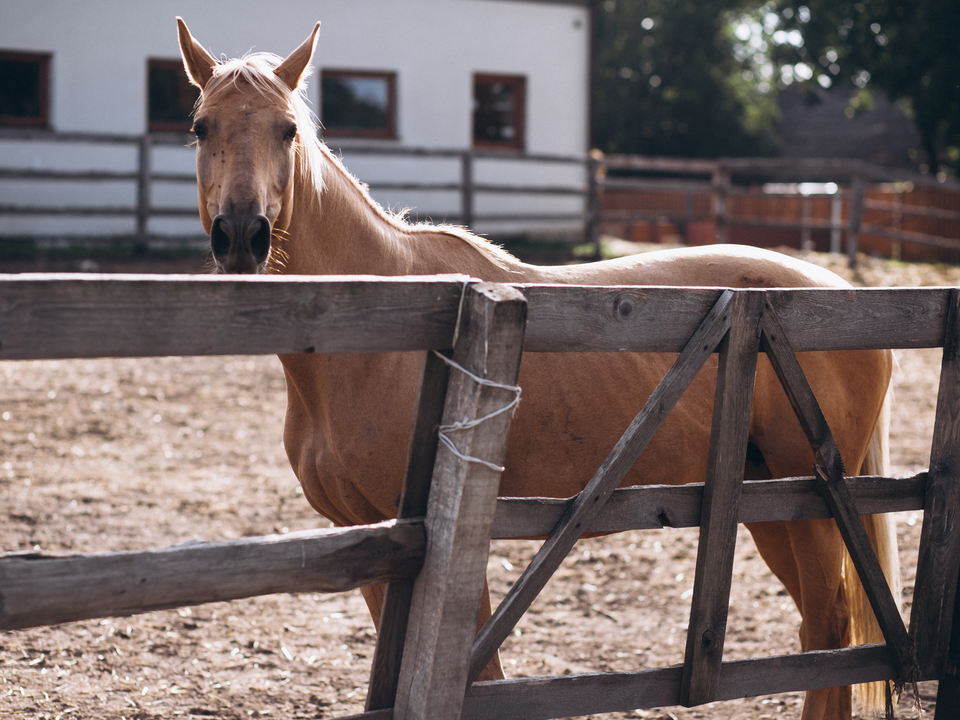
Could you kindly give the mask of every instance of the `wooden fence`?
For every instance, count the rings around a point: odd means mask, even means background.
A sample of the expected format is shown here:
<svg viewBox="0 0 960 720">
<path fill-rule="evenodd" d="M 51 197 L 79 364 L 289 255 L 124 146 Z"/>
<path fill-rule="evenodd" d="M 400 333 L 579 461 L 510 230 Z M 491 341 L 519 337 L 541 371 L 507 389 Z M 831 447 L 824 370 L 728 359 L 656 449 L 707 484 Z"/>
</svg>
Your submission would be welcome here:
<svg viewBox="0 0 960 720">
<path fill-rule="evenodd" d="M 198 218 L 196 204 L 185 206 L 159 206 L 152 201 L 153 191 L 157 184 L 196 185 L 196 172 L 160 172 L 152 167 L 152 150 L 157 147 L 184 147 L 194 140 L 190 133 L 150 133 L 142 135 L 83 133 L 62 133 L 43 130 L 0 129 L 0 139 L 28 142 L 52 142 L 69 146 L 82 145 L 134 147 L 137 152 L 135 169 L 121 171 L 36 169 L 19 167 L 0 167 L 0 179 L 35 181 L 64 181 L 74 183 L 129 182 L 136 185 L 135 201 L 127 205 L 61 204 L 0 202 L 0 216 L 35 216 L 135 217 L 135 236 L 137 244 L 146 247 L 150 235 L 149 224 L 151 218 Z M 478 222 L 568 223 L 582 224 L 588 221 L 586 212 L 477 212 L 477 199 L 485 195 L 517 195 L 531 197 L 561 197 L 584 198 L 589 182 L 584 174 L 583 182 L 565 184 L 533 183 L 481 182 L 477 180 L 477 163 L 484 161 L 518 163 L 527 166 L 572 166 L 580 172 L 585 172 L 584 158 L 549 154 L 510 153 L 470 150 L 446 150 L 357 146 L 344 149 L 351 156 L 374 156 L 423 160 L 436 159 L 453 161 L 459 165 L 458 180 L 445 182 L 429 182 L 422 180 L 370 182 L 372 191 L 401 191 L 455 193 L 459 196 L 459 209 L 454 212 L 436 212 L 434 208 L 418 208 L 417 213 L 421 220 L 431 217 L 437 220 L 471 227 Z"/>
<path fill-rule="evenodd" d="M 960 419 L 960 291 L 952 289 L 829 289 L 787 290 L 493 285 L 455 276 L 393 279 L 169 276 L 0 275 L 0 359 L 323 352 L 439 351 L 497 387 L 455 370 L 436 353 L 426 352 L 409 462 L 397 520 L 369 526 L 172 547 L 164 550 L 55 557 L 31 552 L 0 556 L 0 628 L 12 629 L 280 592 L 340 591 L 389 581 L 364 718 L 544 718 L 685 704 L 896 678 L 941 679 L 938 719 L 960 707 L 960 623 L 953 622 L 960 555 Z M 684 666 L 606 673 L 471 683 L 583 532 L 666 527 L 702 526 Z M 672 352 L 680 356 L 584 491 L 571 500 L 496 498 L 499 473 L 487 465 L 467 461 L 437 441 L 439 424 L 485 417 L 508 399 L 523 352 Z M 735 534 L 739 522 L 832 517 L 836 518 L 878 615 L 887 643 L 827 651 L 722 662 Z M 831 435 L 794 354 L 806 350 L 941 347 L 944 353 L 930 470 L 909 478 L 841 477 Z M 715 352 L 721 353 L 710 475 L 702 485 L 615 488 L 701 366 Z M 753 376 L 759 351 L 770 359 L 817 454 L 815 477 L 746 482 L 742 478 Z M 858 514 L 923 509 L 923 529 L 909 631 L 894 606 Z M 480 634 L 473 638 L 490 539 L 541 535 L 549 537 Z M 460 433 L 457 442 L 496 466 L 503 460 L 510 415 L 502 412 Z"/>
<path fill-rule="evenodd" d="M 542 154 L 509 154 L 479 151 L 353 146 L 344 150 L 350 156 L 450 161 L 458 165 L 457 179 L 434 183 L 420 178 L 369 183 L 374 192 L 456 193 L 459 208 L 451 213 L 427 207 L 415 209 L 419 219 L 431 217 L 472 227 L 477 223 L 582 224 L 585 240 L 593 243 L 599 256 L 602 227 L 628 239 L 658 240 L 670 233 L 687 244 L 738 242 L 749 244 L 792 244 L 848 254 L 853 260 L 858 250 L 898 259 L 960 261 L 960 185 L 909 172 L 892 170 L 854 161 L 747 158 L 704 160 L 592 154 L 588 158 Z M 157 184 L 194 185 L 195 172 L 161 172 L 152 167 L 153 148 L 187 146 L 192 136 L 184 133 L 153 133 L 141 136 L 0 129 L 0 140 L 136 147 L 136 167 L 126 171 L 107 171 L 0 168 L 0 179 L 79 182 L 135 182 L 135 199 L 132 204 L 109 206 L 0 202 L 0 215 L 134 217 L 136 243 L 147 246 L 151 218 L 197 218 L 196 206 L 159 206 L 152 199 Z M 552 183 L 480 182 L 476 166 L 482 162 L 575 168 L 582 173 L 582 182 Z M 497 196 L 572 198 L 579 201 L 580 210 L 570 212 L 479 212 L 477 208 L 479 198 Z M 780 194 L 763 191 L 761 181 L 796 185 L 812 181 L 837 183 L 836 191 L 830 194 L 806 193 Z"/>
<path fill-rule="evenodd" d="M 597 156 L 600 223 L 622 237 L 655 241 L 668 233 L 688 244 L 733 242 L 766 245 L 782 244 L 837 253 L 845 251 L 853 264 L 859 251 L 906 260 L 943 260 L 960 263 L 960 185 L 907 171 L 884 168 L 853 160 L 766 158 L 735 158 L 707 160 L 629 156 Z"/>
</svg>

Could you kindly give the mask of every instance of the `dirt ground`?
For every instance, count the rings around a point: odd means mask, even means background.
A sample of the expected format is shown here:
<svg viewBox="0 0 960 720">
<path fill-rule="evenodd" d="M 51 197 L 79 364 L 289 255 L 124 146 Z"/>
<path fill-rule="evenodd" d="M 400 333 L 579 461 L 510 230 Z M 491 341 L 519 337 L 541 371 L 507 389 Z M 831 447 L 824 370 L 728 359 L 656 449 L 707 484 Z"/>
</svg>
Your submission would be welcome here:
<svg viewBox="0 0 960 720">
<path fill-rule="evenodd" d="M 95 359 L 90 361 L 0 362 L 0 549 L 5 551 L 88 552 L 160 548 L 195 539 L 220 540 L 291 531 L 327 525 L 307 506 L 280 444 L 285 398 L 281 367 L 274 357 Z M 329 718 L 362 711 L 375 634 L 359 592 L 336 595 L 282 595 L 0 634 L 0 718 L 56 718 Z M 529 676 L 646 668 L 681 662 L 695 566 L 696 530 L 663 530 L 582 541 L 505 644 L 502 655 L 508 676 Z M 768 573 L 746 532 L 738 542 L 726 652 L 729 659 L 798 651 L 798 613 L 778 582 Z M 912 474 L 927 465 L 939 370 L 938 350 L 897 352 L 895 421 L 892 434 L 893 474 Z M 604 715 L 608 718 L 799 718 L 801 693 L 790 693 L 685 709 L 671 708 Z M 856 275 L 822 255 L 806 255 L 862 285 L 956 285 L 960 269 L 866 260 Z M 537 543 L 496 541 L 487 567 L 494 595 L 501 597 L 535 552 Z M 908 611 L 921 521 L 919 513 L 901 513 L 899 526 Z M 933 709 L 935 682 L 921 688 L 925 710 Z M 896 716 L 913 717 L 910 701 L 903 700 Z"/>
</svg>

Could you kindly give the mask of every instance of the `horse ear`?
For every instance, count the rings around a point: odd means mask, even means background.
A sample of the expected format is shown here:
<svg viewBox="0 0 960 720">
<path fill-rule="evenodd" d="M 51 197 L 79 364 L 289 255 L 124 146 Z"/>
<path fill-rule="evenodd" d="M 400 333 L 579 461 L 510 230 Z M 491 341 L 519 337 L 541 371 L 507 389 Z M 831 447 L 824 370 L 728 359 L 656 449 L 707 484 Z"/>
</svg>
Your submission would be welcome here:
<svg viewBox="0 0 960 720">
<path fill-rule="evenodd" d="M 182 58 L 187 75 L 192 83 L 202 90 L 211 78 L 217 62 L 191 35 L 185 23 L 181 17 L 177 17 L 179 44 Z"/>
<path fill-rule="evenodd" d="M 300 82 L 304 77 L 316 46 L 317 38 L 321 22 L 317 22 L 310 36 L 275 69 L 275 74 L 292 90 L 296 90 Z"/>
</svg>

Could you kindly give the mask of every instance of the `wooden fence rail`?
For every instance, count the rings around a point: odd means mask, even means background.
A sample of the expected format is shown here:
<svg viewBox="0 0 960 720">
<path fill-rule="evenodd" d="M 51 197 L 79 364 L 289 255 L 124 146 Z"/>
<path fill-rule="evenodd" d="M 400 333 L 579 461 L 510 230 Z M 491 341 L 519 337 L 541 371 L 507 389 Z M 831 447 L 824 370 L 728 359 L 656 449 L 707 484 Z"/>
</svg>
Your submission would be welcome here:
<svg viewBox="0 0 960 720">
<path fill-rule="evenodd" d="M 479 383 L 426 352 L 407 476 L 396 521 L 372 526 L 216 543 L 193 543 L 158 551 L 58 557 L 16 553 L 0 557 L 0 627 L 17 628 L 275 592 L 332 591 L 390 580 L 371 677 L 365 718 L 547 718 L 683 704 L 897 678 L 940 679 L 944 699 L 960 691 L 960 679 L 948 658 L 958 653 L 953 611 L 960 568 L 960 503 L 958 393 L 960 386 L 960 292 L 952 289 L 780 290 L 493 285 L 458 276 L 400 279 L 0 275 L 0 359 L 298 352 L 444 351 L 463 367 L 503 385 L 514 384 L 522 351 L 680 352 L 678 360 L 652 397 L 657 408 L 672 404 L 708 355 L 721 353 L 712 448 L 743 442 L 753 367 L 760 351 L 770 358 L 819 454 L 816 476 L 743 483 L 741 466 L 717 459 L 704 485 L 614 489 L 663 417 L 644 409 L 582 495 L 568 500 L 496 498 L 499 472 L 460 459 L 438 442 L 435 427 L 451 418 L 482 417 L 503 403 L 503 389 Z M 685 665 L 639 671 L 468 683 L 516 622 L 583 531 L 702 526 Z M 886 644 L 723 662 L 723 639 L 731 569 L 730 544 L 739 522 L 836 517 L 885 631 Z M 945 347 L 930 471 L 909 478 L 839 477 L 828 430 L 793 354 L 798 351 L 883 348 Z M 891 604 L 856 515 L 923 508 L 924 522 L 909 632 Z M 490 537 L 536 536 L 549 538 L 481 633 L 473 638 Z M 496 462 L 505 452 L 509 413 L 471 428 L 471 445 Z M 66 597 L 46 591 L 50 586 L 74 588 Z"/>
</svg>

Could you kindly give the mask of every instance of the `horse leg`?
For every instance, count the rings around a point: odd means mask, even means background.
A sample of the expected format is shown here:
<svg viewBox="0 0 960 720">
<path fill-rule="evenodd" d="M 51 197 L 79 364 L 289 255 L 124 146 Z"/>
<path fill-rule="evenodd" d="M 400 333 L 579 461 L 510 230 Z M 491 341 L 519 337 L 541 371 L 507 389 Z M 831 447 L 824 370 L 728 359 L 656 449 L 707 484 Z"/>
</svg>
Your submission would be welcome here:
<svg viewBox="0 0 960 720">
<path fill-rule="evenodd" d="M 800 638 L 802 651 L 840 648 L 847 644 L 847 614 L 841 579 L 842 545 L 835 523 L 831 520 L 753 523 L 748 526 L 761 556 L 789 593 L 801 614 Z M 846 686 L 806 691 L 801 720 L 848 720 L 851 716 L 851 688 Z"/>
<path fill-rule="evenodd" d="M 382 584 L 361 587 L 361 593 L 374 621 L 375 627 L 379 630 L 381 616 L 386 586 Z M 498 651 L 481 672 L 477 679 L 479 681 L 504 679 L 505 676 L 501 665 Z M 491 603 L 487 584 L 485 580 L 477 626 L 477 632 L 491 615 Z"/>
<path fill-rule="evenodd" d="M 762 558 L 790 595 L 802 617 L 800 636 L 802 650 L 834 649 L 847 645 L 847 615 L 845 598 L 843 594 L 841 572 L 843 555 L 841 538 L 833 520 L 749 523 L 747 527 Z M 849 720 L 852 711 L 850 686 L 806 691 L 801 720 Z M 770 471 L 755 445 L 750 444 L 744 478 L 756 480 L 772 478 Z"/>
</svg>

